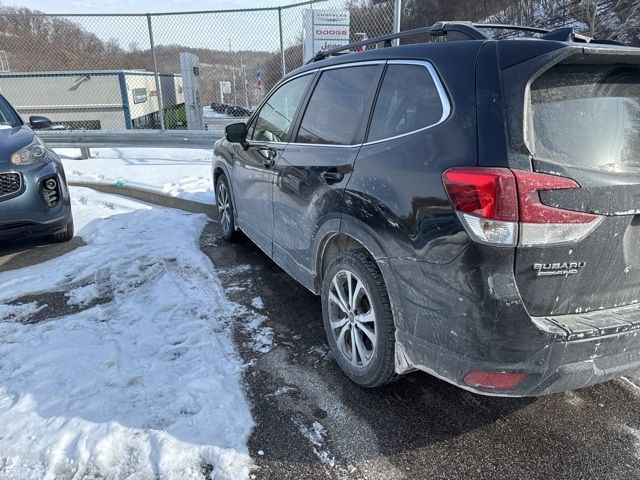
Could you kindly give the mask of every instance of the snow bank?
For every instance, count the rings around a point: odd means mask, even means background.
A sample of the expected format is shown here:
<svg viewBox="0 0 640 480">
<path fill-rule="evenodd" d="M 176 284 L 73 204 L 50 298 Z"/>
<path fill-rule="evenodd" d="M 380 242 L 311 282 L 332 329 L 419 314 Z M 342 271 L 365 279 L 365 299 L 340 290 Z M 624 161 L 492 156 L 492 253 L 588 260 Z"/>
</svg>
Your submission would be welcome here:
<svg viewBox="0 0 640 480">
<path fill-rule="evenodd" d="M 212 159 L 212 150 L 205 150 L 174 148 L 128 148 L 123 149 L 105 148 L 91 149 L 92 158 L 84 160 L 80 158 L 80 149 L 56 149 L 62 160 L 69 181 L 81 181 L 114 184 L 120 182 L 132 187 L 138 187 L 177 197 L 208 204 L 214 203 L 214 194 L 211 171 Z"/>
<path fill-rule="evenodd" d="M 241 307 L 228 301 L 209 259 L 201 253 L 196 242 L 207 218 L 169 209 L 157 208 L 122 198 L 106 196 L 86 189 L 72 188 L 73 204 L 78 231 L 87 245 L 54 260 L 36 266 L 0 274 L 0 346 L 0 479 L 86 478 L 131 479 L 240 479 L 248 477 L 251 463 L 245 444 L 253 424 L 240 381 L 242 366 L 231 341 L 228 326 Z M 66 299 L 70 314 L 31 325 L 20 322 L 43 306 L 33 301 L 13 307 L 9 303 L 22 295 L 43 292 Z"/>
<path fill-rule="evenodd" d="M 228 115 L 221 113 L 215 111 L 210 108 L 212 107 L 203 107 L 203 116 L 206 118 L 212 118 L 229 119 L 231 123 L 232 121 L 233 123 L 233 117 L 229 117 Z"/>
</svg>

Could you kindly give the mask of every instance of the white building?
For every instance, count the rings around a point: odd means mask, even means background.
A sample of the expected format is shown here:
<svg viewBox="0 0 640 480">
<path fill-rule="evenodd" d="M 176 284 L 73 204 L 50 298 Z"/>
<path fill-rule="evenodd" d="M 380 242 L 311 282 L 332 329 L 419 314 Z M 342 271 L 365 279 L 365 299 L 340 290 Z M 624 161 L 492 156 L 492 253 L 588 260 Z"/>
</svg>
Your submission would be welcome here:
<svg viewBox="0 0 640 480">
<path fill-rule="evenodd" d="M 48 117 L 58 128 L 81 129 L 104 129 L 157 128 L 159 124 L 159 114 L 158 97 L 154 74 L 146 71 L 69 71 L 67 72 L 0 72 L 0 91 L 15 107 L 25 119 L 32 115 L 42 115 Z M 178 110 L 184 106 L 183 84 L 181 75 L 167 74 L 160 74 L 160 81 L 167 128 L 179 128 L 183 122 Z"/>
</svg>

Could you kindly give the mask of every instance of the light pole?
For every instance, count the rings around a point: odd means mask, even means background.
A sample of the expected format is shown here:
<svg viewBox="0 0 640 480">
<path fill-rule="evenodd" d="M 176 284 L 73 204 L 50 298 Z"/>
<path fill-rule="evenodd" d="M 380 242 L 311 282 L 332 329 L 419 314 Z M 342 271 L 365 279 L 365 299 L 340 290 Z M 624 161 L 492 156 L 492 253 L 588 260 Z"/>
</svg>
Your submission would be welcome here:
<svg viewBox="0 0 640 480">
<path fill-rule="evenodd" d="M 401 20 L 402 0 L 394 0 L 394 10 L 393 29 L 393 33 L 399 33 L 401 29 Z M 399 45 L 399 39 L 396 39 L 392 41 L 395 46 Z"/>
</svg>

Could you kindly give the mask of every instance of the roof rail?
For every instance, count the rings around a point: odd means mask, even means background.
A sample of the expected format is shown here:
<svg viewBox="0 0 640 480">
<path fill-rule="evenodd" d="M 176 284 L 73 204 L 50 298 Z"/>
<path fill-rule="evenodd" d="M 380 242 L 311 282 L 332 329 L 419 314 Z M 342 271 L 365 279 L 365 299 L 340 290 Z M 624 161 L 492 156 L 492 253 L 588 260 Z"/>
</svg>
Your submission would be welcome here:
<svg viewBox="0 0 640 480">
<path fill-rule="evenodd" d="M 486 40 L 491 38 L 480 30 L 484 29 L 522 31 L 542 34 L 542 39 L 564 41 L 604 43 L 618 43 L 613 41 L 601 40 L 593 40 L 589 37 L 577 34 L 570 28 L 563 28 L 550 31 L 544 28 L 515 25 L 474 23 L 461 21 L 457 22 L 439 21 L 432 26 L 413 29 L 364 40 L 335 48 L 317 52 L 307 63 L 311 63 L 322 60 L 331 56 L 345 54 L 354 49 L 374 45 L 384 47 L 391 47 L 393 40 L 427 34 L 433 37 L 446 37 L 449 41 L 462 40 Z"/>
<path fill-rule="evenodd" d="M 536 27 L 515 25 L 501 24 L 495 24 L 473 23 L 473 27 L 480 29 L 508 30 L 519 31 L 529 31 L 529 32 L 546 34 L 550 32 L 550 30 L 542 28 Z"/>
<path fill-rule="evenodd" d="M 564 27 L 551 30 L 535 27 L 509 25 L 495 24 L 473 24 L 475 28 L 501 29 L 521 31 L 529 31 L 542 34 L 541 39 L 567 42 L 584 43 L 604 44 L 613 45 L 624 45 L 616 40 L 602 39 L 596 39 L 582 34 L 576 33 L 574 29 L 570 27 Z"/>
</svg>

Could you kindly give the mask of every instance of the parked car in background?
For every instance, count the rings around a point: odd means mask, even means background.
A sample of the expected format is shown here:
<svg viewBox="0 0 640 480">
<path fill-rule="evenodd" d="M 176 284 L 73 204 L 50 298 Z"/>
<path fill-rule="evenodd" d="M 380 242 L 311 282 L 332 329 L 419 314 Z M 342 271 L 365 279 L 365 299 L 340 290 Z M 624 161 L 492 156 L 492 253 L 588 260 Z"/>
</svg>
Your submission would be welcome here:
<svg viewBox="0 0 640 480">
<path fill-rule="evenodd" d="M 224 103 L 212 102 L 211 105 L 211 109 L 215 112 L 231 116 L 238 117 L 248 117 L 253 113 L 250 109 L 237 105 L 233 105 Z"/>
<path fill-rule="evenodd" d="M 331 57 L 324 52 L 283 79 L 248 121 L 227 126 L 226 137 L 216 143 L 213 172 L 223 235 L 230 240 L 240 229 L 272 259 L 312 292 L 320 295 L 327 338 L 339 366 L 356 384 L 371 387 L 387 383 L 400 374 L 419 369 L 476 393 L 506 396 L 535 396 L 593 385 L 640 369 L 640 50 L 574 35 L 570 28 L 544 33 L 541 38 L 494 40 L 472 24 L 440 22 L 433 27 L 412 32 L 448 38 L 447 42 L 416 43 Z M 391 45 L 392 36 L 370 42 Z"/>
<path fill-rule="evenodd" d="M 249 117 L 252 113 L 252 111 L 244 107 L 237 105 L 230 105 L 227 109 L 227 113 L 230 115 L 237 117 Z"/>
<path fill-rule="evenodd" d="M 51 128 L 51 123 L 47 118 L 36 116 L 30 117 L 28 125 L 23 122 L 17 113 L 4 97 L 0 96 L 0 241 L 39 235 L 53 242 L 69 241 L 74 236 L 74 227 L 69 192 L 63 167 L 58 156 L 35 134 L 33 130 Z"/>
<path fill-rule="evenodd" d="M 63 131 L 70 130 L 68 126 L 64 124 L 58 124 L 54 125 L 51 125 L 48 130 L 55 131 Z"/>
<path fill-rule="evenodd" d="M 225 114 L 226 112 L 226 108 L 222 103 L 216 102 L 212 102 L 211 105 L 211 109 L 216 112 L 218 113 Z"/>
</svg>

